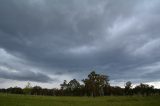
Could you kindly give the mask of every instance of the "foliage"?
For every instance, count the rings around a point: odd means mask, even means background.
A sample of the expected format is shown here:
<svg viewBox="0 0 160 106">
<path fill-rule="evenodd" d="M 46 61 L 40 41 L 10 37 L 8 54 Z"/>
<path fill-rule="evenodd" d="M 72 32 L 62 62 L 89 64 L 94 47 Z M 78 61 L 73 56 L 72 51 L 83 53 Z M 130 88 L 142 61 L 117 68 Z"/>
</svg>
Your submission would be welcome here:
<svg viewBox="0 0 160 106">
<path fill-rule="evenodd" d="M 80 84 L 76 79 L 74 79 L 68 82 L 65 79 L 64 81 L 61 85 L 60 83 L 61 88 L 59 89 L 54 88 L 52 89 L 43 88 L 39 86 L 36 86 L 32 87 L 29 81 L 24 89 L 17 87 L 11 87 L 7 89 L 0 89 L 0 92 L 5 93 L 19 94 L 38 95 L 58 96 L 92 96 L 94 97 L 99 96 L 116 95 L 120 96 L 125 95 L 140 95 L 145 96 L 156 95 L 160 95 L 160 89 L 154 89 L 154 87 L 146 84 L 142 84 L 138 85 L 134 88 L 132 88 L 132 84 L 130 81 L 126 82 L 125 88 L 122 88 L 118 86 L 110 86 L 109 81 L 109 79 L 107 75 L 104 75 L 98 74 L 94 71 L 92 71 L 88 76 L 87 78 L 82 80 L 84 84 Z"/>
<path fill-rule="evenodd" d="M 108 86 L 108 80 L 109 82 L 108 76 L 104 75 L 96 74 L 95 71 L 92 71 L 88 76 L 88 78 L 81 81 L 83 81 L 84 82 L 87 93 L 87 95 L 91 96 L 95 96 L 93 97 L 98 96 L 104 95 L 103 87 L 104 88 L 107 84 Z"/>
<path fill-rule="evenodd" d="M 32 88 L 31 84 L 28 82 L 26 86 L 23 90 L 24 94 L 31 94 Z"/>
<path fill-rule="evenodd" d="M 125 95 L 132 95 L 133 94 L 132 89 L 131 90 L 132 85 L 131 81 L 127 81 L 129 82 L 126 82 L 125 89 Z"/>
</svg>

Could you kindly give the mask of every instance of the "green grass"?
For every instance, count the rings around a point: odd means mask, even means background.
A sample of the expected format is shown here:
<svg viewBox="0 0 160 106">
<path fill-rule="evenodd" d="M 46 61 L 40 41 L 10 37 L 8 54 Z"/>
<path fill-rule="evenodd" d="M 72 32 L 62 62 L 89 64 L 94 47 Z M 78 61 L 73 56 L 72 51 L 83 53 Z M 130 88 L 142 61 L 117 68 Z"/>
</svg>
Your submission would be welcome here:
<svg viewBox="0 0 160 106">
<path fill-rule="evenodd" d="M 147 96 L 149 97 L 135 96 L 116 96 L 98 97 L 94 98 L 90 97 L 64 97 L 40 96 L 30 96 L 20 95 L 4 94 L 0 94 L 0 106 L 160 106 L 160 96 Z"/>
</svg>

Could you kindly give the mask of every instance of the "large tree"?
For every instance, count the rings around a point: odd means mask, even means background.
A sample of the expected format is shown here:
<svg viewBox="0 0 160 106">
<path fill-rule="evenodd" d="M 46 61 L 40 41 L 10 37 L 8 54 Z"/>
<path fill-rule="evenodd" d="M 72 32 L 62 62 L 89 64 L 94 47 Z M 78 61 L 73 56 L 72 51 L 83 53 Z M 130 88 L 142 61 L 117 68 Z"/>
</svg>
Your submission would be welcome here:
<svg viewBox="0 0 160 106">
<path fill-rule="evenodd" d="M 129 82 L 126 82 L 125 87 L 125 95 L 132 95 L 132 91 L 131 93 L 132 89 L 131 91 L 132 84 L 131 81 L 127 81 Z"/>
<path fill-rule="evenodd" d="M 32 88 L 31 83 L 30 85 L 29 81 L 23 90 L 24 93 L 27 94 L 31 94 Z"/>
<path fill-rule="evenodd" d="M 61 84 L 60 85 L 62 90 L 66 90 L 68 87 L 68 85 L 67 80 L 63 80 L 65 81 Z"/>
<path fill-rule="evenodd" d="M 103 89 L 106 85 L 110 84 L 108 83 L 109 79 L 107 75 L 104 75 L 96 74 L 95 71 L 93 71 L 87 76 L 89 77 L 81 81 L 83 81 L 84 82 L 87 93 L 87 95 L 94 96 L 94 97 L 97 96 L 104 95 L 104 93 Z"/>
<path fill-rule="evenodd" d="M 134 93 L 143 95 L 143 96 L 147 95 L 146 96 L 153 94 L 151 93 L 154 93 L 154 86 L 149 86 L 151 85 L 140 83 L 142 84 L 138 85 L 134 88 Z"/>
<path fill-rule="evenodd" d="M 71 80 L 68 84 L 68 88 L 72 91 L 76 89 L 80 88 L 80 83 L 75 79 Z"/>
</svg>

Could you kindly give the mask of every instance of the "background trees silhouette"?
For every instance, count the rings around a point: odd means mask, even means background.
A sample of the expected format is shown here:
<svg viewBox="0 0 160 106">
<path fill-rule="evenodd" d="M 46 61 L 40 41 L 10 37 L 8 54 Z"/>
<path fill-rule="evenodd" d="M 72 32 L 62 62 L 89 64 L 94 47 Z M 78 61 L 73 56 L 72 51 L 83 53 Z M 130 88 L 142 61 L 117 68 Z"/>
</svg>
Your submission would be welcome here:
<svg viewBox="0 0 160 106">
<path fill-rule="evenodd" d="M 17 87 L 12 87 L 5 89 L 0 89 L 0 92 L 5 93 L 19 94 L 38 95 L 58 96 L 91 96 L 95 97 L 97 96 L 122 95 L 140 95 L 144 96 L 155 95 L 160 95 L 160 89 L 155 89 L 154 86 L 149 86 L 151 85 L 141 83 L 133 88 L 132 89 L 132 84 L 130 81 L 126 82 L 125 87 L 126 88 L 122 88 L 118 86 L 110 86 L 109 81 L 109 77 L 106 75 L 97 74 L 95 71 L 92 71 L 88 76 L 87 78 L 82 80 L 83 84 L 80 84 L 76 79 L 72 79 L 68 83 L 66 79 L 61 85 L 60 83 L 61 88 L 59 89 L 54 88 L 52 89 L 43 88 L 39 86 L 36 86 L 32 87 L 30 83 L 27 83 L 26 87 L 22 89 L 23 88 Z"/>
</svg>

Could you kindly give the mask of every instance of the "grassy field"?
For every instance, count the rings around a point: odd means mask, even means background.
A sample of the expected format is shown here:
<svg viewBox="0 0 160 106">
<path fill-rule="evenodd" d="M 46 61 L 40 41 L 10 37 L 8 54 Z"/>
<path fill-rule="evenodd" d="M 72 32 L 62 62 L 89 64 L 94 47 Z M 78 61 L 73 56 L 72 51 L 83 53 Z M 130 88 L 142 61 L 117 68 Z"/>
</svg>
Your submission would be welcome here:
<svg viewBox="0 0 160 106">
<path fill-rule="evenodd" d="M 98 97 L 94 98 L 90 97 L 58 97 L 40 96 L 28 96 L 22 95 L 0 94 L 0 106 L 160 106 L 160 96 L 152 96 L 146 97 L 136 96 L 130 97 L 124 96 L 116 96 Z"/>
</svg>

